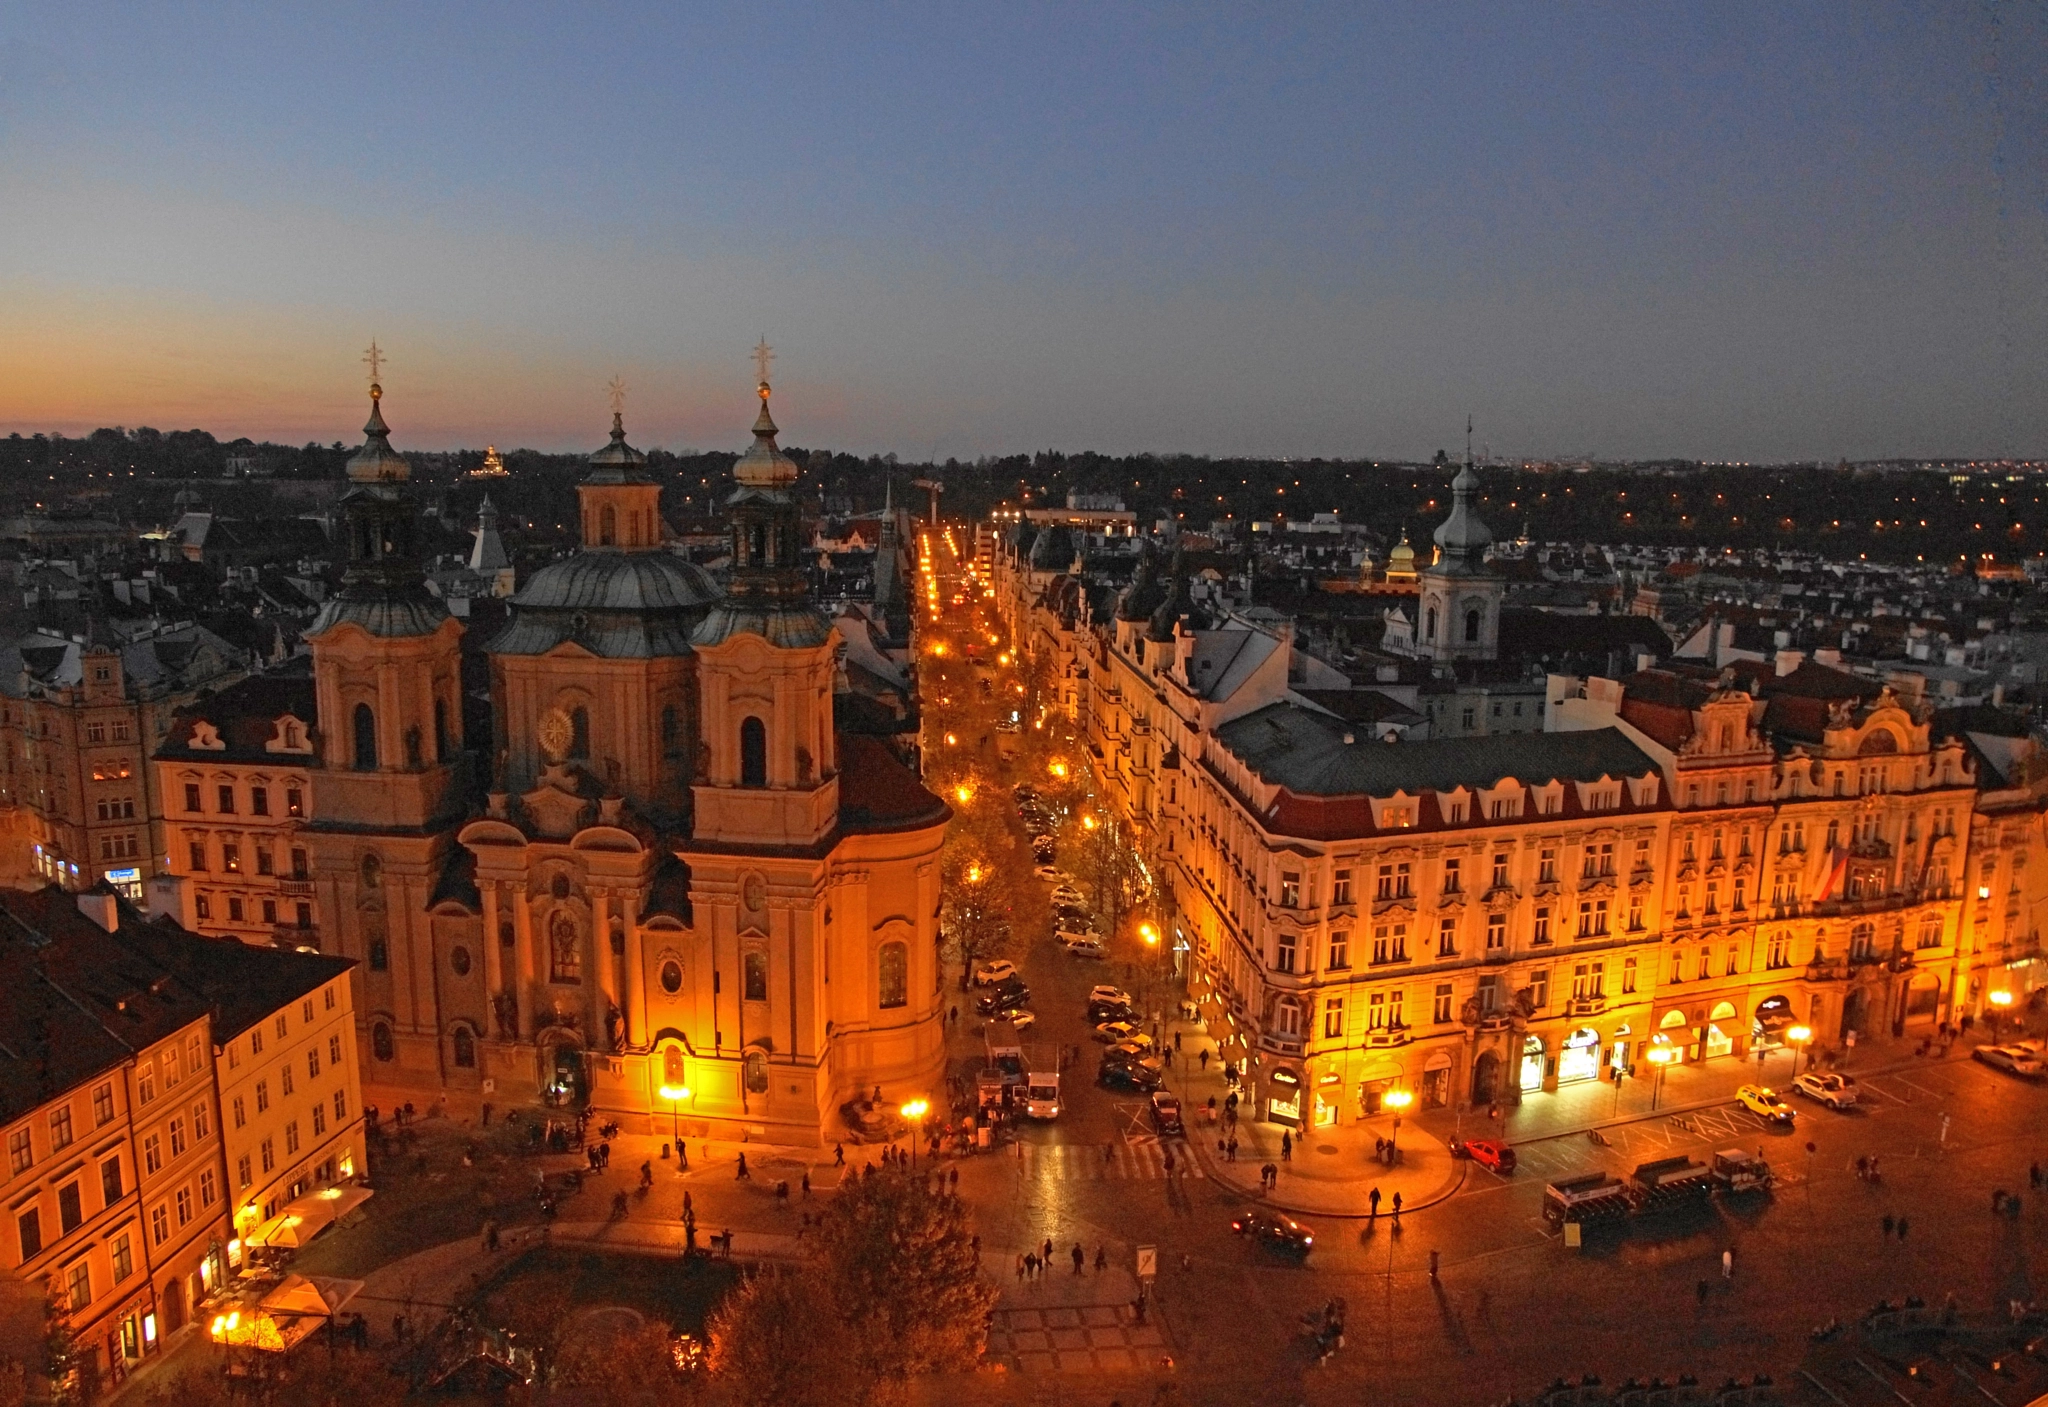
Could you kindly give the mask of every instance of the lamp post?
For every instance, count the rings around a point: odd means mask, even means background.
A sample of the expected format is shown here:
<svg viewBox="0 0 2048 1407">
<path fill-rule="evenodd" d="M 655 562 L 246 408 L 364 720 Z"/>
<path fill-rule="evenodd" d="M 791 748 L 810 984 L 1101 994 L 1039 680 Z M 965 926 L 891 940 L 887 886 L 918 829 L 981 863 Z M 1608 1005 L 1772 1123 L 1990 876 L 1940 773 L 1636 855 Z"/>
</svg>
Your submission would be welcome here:
<svg viewBox="0 0 2048 1407">
<path fill-rule="evenodd" d="M 1658 1105 L 1665 1070 L 1675 1057 L 1675 1053 L 1667 1046 L 1652 1045 L 1644 1054 L 1656 1067 L 1656 1074 L 1653 1084 L 1651 1111 L 1655 1111 Z"/>
<path fill-rule="evenodd" d="M 1383 1104 L 1394 1111 L 1391 1134 L 1389 1141 L 1389 1166 L 1398 1162 L 1398 1134 L 1402 1119 L 1402 1112 L 1412 1105 L 1414 1095 L 1409 1090 L 1396 1088 L 1388 1091 L 1383 1098 Z"/>
<path fill-rule="evenodd" d="M 1792 1076 L 1796 1078 L 1801 1068 L 1801 1057 L 1813 1035 L 1812 1029 L 1804 1025 L 1794 1025 L 1786 1030 L 1786 1038 L 1793 1048 L 1792 1055 Z"/>
<path fill-rule="evenodd" d="M 662 1098 L 671 1102 L 672 1114 L 672 1141 L 680 1153 L 679 1124 L 679 1115 L 680 1103 L 691 1097 L 691 1090 L 686 1086 L 678 1086 L 665 1083 L 658 1090 Z"/>
<path fill-rule="evenodd" d="M 1988 994 L 1992 1031 L 1992 1042 L 1997 1045 L 2001 1039 L 2002 1018 L 2014 1003 L 2014 994 L 2008 990 L 1994 990 Z"/>
<path fill-rule="evenodd" d="M 916 1164 L 918 1144 L 921 1140 L 921 1131 L 922 1121 L 929 1109 L 928 1101 L 920 1098 L 909 1101 L 901 1106 L 900 1113 L 913 1124 L 912 1145 L 912 1164 L 914 1169 Z"/>
</svg>

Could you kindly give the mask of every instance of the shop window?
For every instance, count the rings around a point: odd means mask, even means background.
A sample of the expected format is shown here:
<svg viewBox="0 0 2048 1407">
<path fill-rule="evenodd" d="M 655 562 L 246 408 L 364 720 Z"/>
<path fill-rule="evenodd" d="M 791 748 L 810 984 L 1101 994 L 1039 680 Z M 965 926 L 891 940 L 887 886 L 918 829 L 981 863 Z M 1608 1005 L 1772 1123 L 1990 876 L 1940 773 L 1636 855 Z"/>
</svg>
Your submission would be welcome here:
<svg viewBox="0 0 2048 1407">
<path fill-rule="evenodd" d="M 908 945 L 899 941 L 882 944 L 878 953 L 878 1006 L 884 1009 L 901 1008 L 907 1006 L 908 977 Z"/>
</svg>

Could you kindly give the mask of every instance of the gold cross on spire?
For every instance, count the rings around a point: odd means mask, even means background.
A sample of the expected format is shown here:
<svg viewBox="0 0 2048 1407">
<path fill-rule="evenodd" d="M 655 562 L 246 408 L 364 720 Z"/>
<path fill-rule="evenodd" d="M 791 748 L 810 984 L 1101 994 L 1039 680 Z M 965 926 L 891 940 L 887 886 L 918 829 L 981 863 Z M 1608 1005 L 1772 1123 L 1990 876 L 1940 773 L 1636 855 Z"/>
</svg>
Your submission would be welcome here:
<svg viewBox="0 0 2048 1407">
<path fill-rule="evenodd" d="M 361 360 L 367 366 L 372 387 L 380 382 L 380 369 L 385 357 L 374 338 Z"/>
<path fill-rule="evenodd" d="M 615 376 L 608 385 L 608 397 L 611 410 L 615 416 L 622 415 L 626 394 L 626 384 L 622 377 Z"/>
<path fill-rule="evenodd" d="M 769 385 L 770 377 L 770 364 L 773 359 L 773 353 L 764 336 L 753 351 L 753 355 L 757 369 L 757 380 L 763 386 Z"/>
</svg>

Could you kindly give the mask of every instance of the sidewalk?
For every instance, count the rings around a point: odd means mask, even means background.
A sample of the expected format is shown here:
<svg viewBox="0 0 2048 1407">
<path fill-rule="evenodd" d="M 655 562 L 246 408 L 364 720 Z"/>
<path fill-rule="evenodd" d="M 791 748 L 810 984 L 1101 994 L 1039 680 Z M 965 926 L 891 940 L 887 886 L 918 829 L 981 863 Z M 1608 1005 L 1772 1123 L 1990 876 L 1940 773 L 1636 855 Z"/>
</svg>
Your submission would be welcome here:
<svg viewBox="0 0 2048 1407">
<path fill-rule="evenodd" d="M 1447 1199 L 1461 1187 L 1468 1164 L 1452 1158 L 1446 1142 L 1403 1117 L 1397 1134 L 1392 1114 L 1327 1127 L 1296 1130 L 1246 1117 L 1243 1107 L 1235 1131 L 1238 1147 L 1234 1162 L 1216 1148 L 1219 1137 L 1227 1137 L 1221 1114 L 1228 1090 L 1218 1059 L 1212 1058 L 1205 1072 L 1199 1062 L 1199 1050 L 1214 1047 L 1200 1022 L 1169 1022 L 1168 1043 L 1178 1033 L 1184 1045 L 1168 1078 L 1168 1086 L 1181 1096 L 1189 1143 L 1209 1176 L 1233 1191 L 1283 1211 L 1308 1215 L 1365 1217 L 1371 1214 L 1371 1192 L 1381 1192 L 1380 1215 L 1392 1215 L 1394 1195 L 1401 1195 L 1405 1212 L 1423 1209 Z M 1390 1167 L 1376 1159 L 1376 1141 L 1390 1136 L 1396 1140 L 1400 1160 Z M 1260 1187 L 1260 1169 L 1269 1163 L 1278 1169 L 1277 1187 L 1270 1193 Z M 1217 1123 L 1204 1123 L 1207 1100 L 1214 1096 L 1219 1112 Z M 1291 1157 L 1282 1157 L 1282 1135 L 1291 1139 Z"/>
</svg>

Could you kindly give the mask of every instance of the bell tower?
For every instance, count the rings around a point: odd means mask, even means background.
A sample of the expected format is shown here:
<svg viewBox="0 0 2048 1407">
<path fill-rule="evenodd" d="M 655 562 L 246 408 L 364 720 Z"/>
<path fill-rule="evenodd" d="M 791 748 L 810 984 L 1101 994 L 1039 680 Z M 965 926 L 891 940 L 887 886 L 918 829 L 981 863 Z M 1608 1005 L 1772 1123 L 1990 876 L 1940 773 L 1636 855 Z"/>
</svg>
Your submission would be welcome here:
<svg viewBox="0 0 2048 1407">
<path fill-rule="evenodd" d="M 1451 513 L 1435 532 L 1436 560 L 1419 574 L 1420 594 L 1414 654 L 1446 663 L 1458 661 L 1489 661 L 1497 658 L 1503 583 L 1485 560 L 1493 541 L 1490 529 L 1478 516 L 1474 502 L 1482 485 L 1472 463 L 1469 422 L 1466 463 L 1452 483 L 1454 502 Z"/>
<path fill-rule="evenodd" d="M 462 628 L 424 587 L 418 551 L 418 504 L 410 489 L 409 463 L 392 448 L 381 409 L 382 387 L 373 379 L 365 442 L 346 467 L 351 488 L 341 502 L 348 562 L 341 591 L 326 603 L 305 636 L 312 648 L 323 771 L 319 810 L 363 825 L 420 827 L 437 818 L 449 802 L 457 757 L 463 747 L 459 647 Z"/>
<path fill-rule="evenodd" d="M 659 516 L 660 485 L 645 471 L 646 456 L 627 444 L 623 423 L 624 384 L 615 378 L 610 387 L 613 422 L 609 444 L 589 458 L 590 467 L 578 486 L 582 550 L 645 551 L 661 549 L 664 537 Z"/>
<path fill-rule="evenodd" d="M 761 408 L 753 429 L 754 443 L 734 465 L 735 490 L 727 499 L 734 565 L 727 595 L 695 632 L 701 712 L 701 738 L 694 795 L 694 837 L 701 841 L 783 847 L 813 845 L 833 831 L 839 812 L 838 760 L 832 696 L 838 645 L 829 623 L 811 600 L 801 561 L 801 508 L 792 491 L 798 468 L 776 445 L 777 428 L 769 411 L 770 386 L 764 375 L 758 386 Z"/>
</svg>

